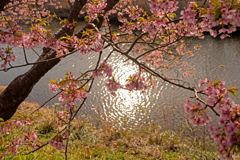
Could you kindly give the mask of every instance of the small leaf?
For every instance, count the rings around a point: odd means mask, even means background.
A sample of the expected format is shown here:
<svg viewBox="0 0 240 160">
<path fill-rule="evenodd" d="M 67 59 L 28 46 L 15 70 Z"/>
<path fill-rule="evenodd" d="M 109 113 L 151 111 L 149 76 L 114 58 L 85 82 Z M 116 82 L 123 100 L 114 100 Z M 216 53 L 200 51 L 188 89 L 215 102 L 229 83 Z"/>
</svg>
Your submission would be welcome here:
<svg viewBox="0 0 240 160">
<path fill-rule="evenodd" d="M 220 5 L 219 4 L 218 0 L 214 0 L 210 3 L 216 7 Z"/>
<path fill-rule="evenodd" d="M 4 119 L 2 118 L 0 118 L 0 122 L 4 122 Z"/>
<path fill-rule="evenodd" d="M 207 9 L 205 8 L 201 8 L 200 11 L 200 16 L 207 14 Z"/>
<path fill-rule="evenodd" d="M 43 116 L 43 113 L 39 112 L 35 114 L 37 115 L 35 116 L 40 116 L 38 115 Z"/>
<path fill-rule="evenodd" d="M 69 70 L 65 75 L 65 79 L 67 79 L 69 75 Z"/>
<path fill-rule="evenodd" d="M 85 21 L 89 21 L 89 16 L 85 16 L 84 19 Z"/>
<path fill-rule="evenodd" d="M 198 7 L 197 3 L 195 3 L 191 5 L 197 9 Z"/>
<path fill-rule="evenodd" d="M 237 137 L 240 135 L 240 130 L 234 135 Z"/>
<path fill-rule="evenodd" d="M 228 87 L 228 91 L 235 90 L 239 91 L 238 88 L 234 87 L 230 87 L 229 89 Z"/>
<path fill-rule="evenodd" d="M 217 82 L 216 77 L 215 75 L 214 81 L 214 85 L 218 85 L 221 81 L 218 81 Z"/>
<path fill-rule="evenodd" d="M 214 20 L 215 20 L 220 16 L 221 12 L 221 7 L 219 7 L 215 10 L 214 15 Z"/>
<path fill-rule="evenodd" d="M 90 84 L 88 83 L 81 89 L 86 90 L 86 87 Z"/>
<path fill-rule="evenodd" d="M 99 18 L 96 18 L 96 20 L 99 24 Z"/>
<path fill-rule="evenodd" d="M 67 37 L 63 37 L 59 38 L 62 40 L 69 39 Z"/>
<path fill-rule="evenodd" d="M 86 74 L 80 72 L 83 77 L 88 77 L 90 75 Z"/>
<path fill-rule="evenodd" d="M 55 79 L 57 80 L 55 80 L 51 78 L 51 80 L 49 82 L 53 84 L 57 82 L 58 78 Z"/>
<path fill-rule="evenodd" d="M 35 19 L 41 22 L 43 20 L 41 19 Z"/>
<path fill-rule="evenodd" d="M 170 13 L 169 15 L 174 17 L 172 18 L 177 17 L 175 13 Z"/>
<path fill-rule="evenodd" d="M 222 82 L 220 81 L 216 81 L 218 82 L 214 83 L 214 85 L 217 85 Z"/>
<path fill-rule="evenodd" d="M 214 85 L 217 85 L 222 82 L 220 81 L 214 81 Z"/>
<path fill-rule="evenodd" d="M 55 12 L 54 11 L 54 15 L 57 19 L 57 16 Z M 50 15 L 50 14 L 49 13 L 49 15 Z"/>
<path fill-rule="evenodd" d="M 237 93 L 236 92 L 232 90 L 227 90 L 232 94 L 238 99 L 237 97 Z"/>
</svg>

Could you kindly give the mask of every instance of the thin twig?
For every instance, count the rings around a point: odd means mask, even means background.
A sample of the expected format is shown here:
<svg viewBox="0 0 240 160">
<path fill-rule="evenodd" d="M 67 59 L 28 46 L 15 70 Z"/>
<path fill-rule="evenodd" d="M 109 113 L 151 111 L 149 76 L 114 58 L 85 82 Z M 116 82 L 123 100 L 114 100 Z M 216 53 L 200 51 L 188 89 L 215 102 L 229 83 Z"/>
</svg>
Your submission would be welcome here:
<svg viewBox="0 0 240 160">
<path fill-rule="evenodd" d="M 12 66 L 8 68 L 0 69 L 0 71 L 5 71 L 6 72 L 11 69 L 16 68 L 24 67 L 30 65 L 32 65 L 40 63 L 48 62 L 54 60 L 63 58 L 72 54 L 76 52 L 78 50 L 75 50 L 67 54 L 57 57 L 45 60 L 41 61 L 39 61 L 32 63 L 25 64 L 16 66 Z"/>
<path fill-rule="evenodd" d="M 31 113 L 31 115 L 38 111 L 43 107 L 49 102 L 57 96 L 62 92 L 62 90 L 50 98 L 38 108 Z"/>
<path fill-rule="evenodd" d="M 32 48 L 31 48 L 35 53 L 36 54 L 37 54 L 39 58 L 41 56 Z"/>
<path fill-rule="evenodd" d="M 27 66 L 29 64 L 27 58 L 25 50 L 24 44 L 22 44 L 23 48 L 24 56 Z"/>
<path fill-rule="evenodd" d="M 198 94 L 199 92 L 195 89 L 197 88 L 194 88 L 195 98 L 196 96 L 197 100 L 204 104 L 206 106 L 205 109 L 208 107 L 218 116 L 220 116 L 219 113 L 216 112 L 214 108 L 219 101 L 218 101 L 213 105 L 215 106 L 211 106 L 209 105 L 204 101 L 200 98 L 199 98 Z"/>
</svg>

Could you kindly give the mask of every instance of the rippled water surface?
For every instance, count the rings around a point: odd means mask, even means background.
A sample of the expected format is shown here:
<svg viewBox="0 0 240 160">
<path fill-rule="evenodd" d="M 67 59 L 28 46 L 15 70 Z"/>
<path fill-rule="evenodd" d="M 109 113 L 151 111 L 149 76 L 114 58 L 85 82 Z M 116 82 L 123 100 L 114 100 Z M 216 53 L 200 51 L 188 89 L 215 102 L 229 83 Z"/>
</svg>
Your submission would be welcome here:
<svg viewBox="0 0 240 160">
<path fill-rule="evenodd" d="M 118 90 L 116 97 L 111 96 L 106 87 L 105 88 L 106 78 L 102 77 L 95 80 L 90 96 L 87 100 L 81 111 L 82 116 L 83 115 L 95 117 L 97 116 L 101 119 L 106 120 L 113 120 L 121 123 L 125 121 L 132 124 L 136 124 L 152 120 L 152 121 L 161 120 L 166 123 L 166 120 L 176 124 L 183 110 L 183 104 L 180 102 L 184 102 L 191 94 L 190 92 L 173 86 L 167 83 L 160 81 L 158 81 L 155 89 L 150 89 L 143 93 L 136 91 L 130 92 L 123 89 Z M 224 40 L 207 36 L 203 41 L 196 38 L 190 38 L 186 39 L 186 43 L 190 49 L 197 44 L 203 45 L 199 51 L 195 52 L 195 56 L 188 60 L 189 66 L 193 66 L 196 68 L 195 73 L 192 78 L 188 78 L 187 81 L 196 86 L 199 78 L 203 79 L 207 77 L 212 79 L 216 76 L 220 80 L 225 80 L 228 87 L 236 86 L 236 87 L 240 88 L 240 44 L 240 35 L 236 34 L 231 37 Z M 26 101 L 38 102 L 40 105 L 50 98 L 49 97 L 54 95 L 48 88 L 48 82 L 53 78 L 63 78 L 65 73 L 68 71 L 72 71 L 76 76 L 85 71 L 94 68 L 98 57 L 97 53 L 91 53 L 87 55 L 83 55 L 76 53 L 68 57 L 63 60 L 50 71 L 36 84 Z M 129 65 L 125 58 L 116 53 L 113 53 L 108 62 L 114 67 L 114 73 L 121 83 L 124 83 L 130 74 L 137 73 L 137 67 Z M 7 85 L 17 76 L 26 72 L 31 67 L 25 67 L 23 68 L 13 69 L 6 72 L 0 72 L 0 85 Z M 23 53 L 22 49 L 14 49 L 14 53 L 18 56 L 15 65 L 24 63 Z M 37 58 L 37 57 L 32 50 L 27 51 L 29 61 L 34 62 Z M 57 102 L 57 98 L 48 103 L 48 107 Z M 34 49 L 41 54 L 41 46 Z M 59 24 L 54 24 L 53 30 L 59 28 Z M 104 54 L 103 58 L 107 56 L 107 52 L 111 50 L 110 47 Z M 177 75 L 171 70 L 169 74 Z"/>
</svg>

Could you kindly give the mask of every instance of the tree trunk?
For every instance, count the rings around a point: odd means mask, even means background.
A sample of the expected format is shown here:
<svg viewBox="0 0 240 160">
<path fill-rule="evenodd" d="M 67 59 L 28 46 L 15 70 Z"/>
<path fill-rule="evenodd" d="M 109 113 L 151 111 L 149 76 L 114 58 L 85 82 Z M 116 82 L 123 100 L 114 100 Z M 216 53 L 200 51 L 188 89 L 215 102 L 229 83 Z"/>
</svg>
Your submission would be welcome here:
<svg viewBox="0 0 240 160">
<path fill-rule="evenodd" d="M 29 94 L 36 83 L 50 70 L 57 64 L 60 62 L 60 59 L 57 59 L 53 60 L 40 63 L 35 64 L 31 69 L 24 74 L 17 77 L 16 77 L 2 93 L 0 96 L 0 119 L 1 117 L 5 121 L 9 119 L 13 116 L 16 111 L 18 107 L 25 99 Z M 70 23 L 74 21 L 73 20 L 77 21 L 79 12 L 87 1 L 88 0 L 76 0 L 74 4 L 68 19 Z M 47 48 L 45 49 L 44 49 L 42 54 L 38 60 L 38 61 L 51 59 L 56 57 L 56 52 L 51 49 Z M 63 26 L 55 35 L 56 40 L 57 39 L 66 34 L 71 35 L 69 36 L 73 35 L 73 30 Z M 108 3 L 106 8 L 105 9 L 105 13 L 113 8 L 118 2 L 118 0 L 108 0 L 107 3 Z M 98 22 L 94 22 L 99 29 L 102 25 L 103 19 Z M 88 24 L 87 28 L 91 27 Z M 79 32 L 77 35 L 80 36 Z"/>
</svg>

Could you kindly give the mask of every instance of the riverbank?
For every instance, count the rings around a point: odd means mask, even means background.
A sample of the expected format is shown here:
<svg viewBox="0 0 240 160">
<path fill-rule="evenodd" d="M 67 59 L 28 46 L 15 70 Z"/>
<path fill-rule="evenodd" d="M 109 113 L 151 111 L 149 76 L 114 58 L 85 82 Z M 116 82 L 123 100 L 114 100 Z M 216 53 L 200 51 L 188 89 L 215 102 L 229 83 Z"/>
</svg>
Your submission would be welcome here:
<svg viewBox="0 0 240 160">
<path fill-rule="evenodd" d="M 194 137 L 194 134 L 190 135 L 187 134 L 188 127 L 183 125 L 179 125 L 177 132 L 162 129 L 165 128 L 158 123 L 153 123 L 146 125 L 139 125 L 135 127 L 131 127 L 126 125 L 121 129 L 114 127 L 110 122 L 104 122 L 99 129 L 90 123 L 86 122 L 85 119 L 75 119 L 72 124 L 71 129 L 71 133 L 69 143 L 68 155 L 69 159 L 109 159 L 113 160 L 124 159 L 144 159 L 148 160 L 153 159 L 169 159 L 173 160 L 186 159 L 215 159 L 217 155 L 214 144 L 206 136 L 204 141 L 198 137 Z M 39 104 L 35 103 L 23 102 L 19 107 L 16 114 L 11 118 L 16 120 L 23 117 L 32 119 L 35 122 L 30 126 L 21 127 L 12 131 L 7 135 L 3 137 L 1 141 L 3 146 L 8 143 L 9 139 L 23 136 L 23 133 L 27 133 L 31 131 L 37 133 L 38 137 L 36 144 L 40 146 L 47 142 L 59 132 L 62 128 L 57 127 L 55 124 L 56 117 L 53 109 L 42 108 L 37 114 L 30 115 L 31 112 L 39 107 Z M 64 159 L 64 149 L 60 151 L 53 147 L 48 145 L 37 151 L 29 155 L 22 155 L 32 150 L 27 145 L 22 148 L 22 152 L 15 158 L 11 155 L 9 155 L 4 159 Z M 0 86 L 0 93 L 7 87 L 5 86 Z"/>
<path fill-rule="evenodd" d="M 71 129 L 71 133 L 68 148 L 68 159 L 76 160 L 91 159 L 106 159 L 117 160 L 121 159 L 144 160 L 153 160 L 157 159 L 170 160 L 183 160 L 190 159 L 201 160 L 205 159 L 210 160 L 218 159 L 217 147 L 207 135 L 198 138 L 195 133 L 198 132 L 196 128 L 192 128 L 189 123 L 176 125 L 176 131 L 169 130 L 165 130 L 162 124 L 154 122 L 133 127 L 128 126 L 127 124 L 121 128 L 117 128 L 110 122 L 103 122 L 101 127 L 97 127 L 83 119 L 76 119 L 72 122 Z M 39 146 L 42 146 L 49 141 L 65 127 L 60 128 L 55 125 L 56 117 L 53 109 L 49 109 L 43 108 L 38 112 L 32 115 L 28 115 L 40 106 L 36 103 L 23 102 L 16 113 L 11 120 L 23 118 L 29 118 L 35 121 L 33 124 L 29 126 L 19 127 L 0 139 L 2 144 L 2 148 L 9 143 L 9 139 L 22 138 L 23 134 L 33 132 L 37 133 L 38 139 L 35 143 Z M 45 146 L 39 150 L 28 155 L 24 155 L 32 150 L 27 143 L 21 149 L 20 154 L 15 157 L 8 155 L 4 160 L 21 159 L 36 159 L 40 160 L 51 159 L 64 159 L 65 151 L 64 149 L 60 151 L 49 145 Z M 0 86 L 0 93 L 7 87 L 5 86 Z M 240 158 L 240 157 L 235 157 L 236 160 Z"/>
</svg>

